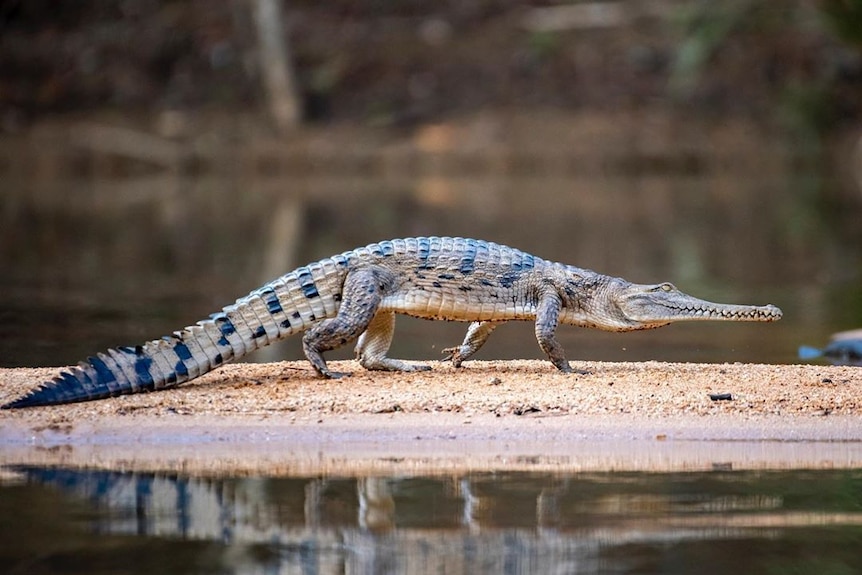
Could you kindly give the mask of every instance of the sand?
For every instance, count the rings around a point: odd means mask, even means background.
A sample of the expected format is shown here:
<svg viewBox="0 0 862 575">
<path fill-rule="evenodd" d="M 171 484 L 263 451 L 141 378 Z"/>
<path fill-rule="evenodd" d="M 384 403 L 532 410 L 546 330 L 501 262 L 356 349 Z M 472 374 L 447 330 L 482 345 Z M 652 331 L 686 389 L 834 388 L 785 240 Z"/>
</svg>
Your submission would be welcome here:
<svg viewBox="0 0 862 575">
<path fill-rule="evenodd" d="M 319 380 L 305 362 L 230 365 L 175 389 L 77 404 L 0 412 L 0 465 L 31 464 L 242 474 L 440 473 L 507 470 L 562 471 L 666 471 L 716 469 L 847 468 L 862 466 L 862 368 L 810 365 L 576 362 L 575 367 L 591 371 L 588 375 L 561 374 L 544 361 L 472 361 L 459 370 L 442 363 L 429 372 L 405 373 L 366 372 L 353 361 L 332 362 L 333 369 L 353 374 L 340 380 Z M 55 368 L 0 369 L 0 402 L 6 402 L 59 372 Z"/>
</svg>

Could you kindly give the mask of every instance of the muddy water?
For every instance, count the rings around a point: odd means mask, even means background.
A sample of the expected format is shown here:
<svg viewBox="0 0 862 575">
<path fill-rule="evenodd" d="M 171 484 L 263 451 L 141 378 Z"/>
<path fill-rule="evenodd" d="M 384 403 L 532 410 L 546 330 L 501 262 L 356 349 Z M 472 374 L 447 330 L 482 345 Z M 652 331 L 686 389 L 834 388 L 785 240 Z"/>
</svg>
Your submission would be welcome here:
<svg viewBox="0 0 862 575">
<path fill-rule="evenodd" d="M 240 478 L 57 468 L 20 467 L 7 469 L 0 487 L 0 559 L 6 572 L 63 573 L 381 573 L 705 573 L 852 573 L 862 569 L 861 512 L 862 475 L 857 471 L 709 472 L 685 473 L 482 473 L 445 476 L 256 476 Z"/>
</svg>

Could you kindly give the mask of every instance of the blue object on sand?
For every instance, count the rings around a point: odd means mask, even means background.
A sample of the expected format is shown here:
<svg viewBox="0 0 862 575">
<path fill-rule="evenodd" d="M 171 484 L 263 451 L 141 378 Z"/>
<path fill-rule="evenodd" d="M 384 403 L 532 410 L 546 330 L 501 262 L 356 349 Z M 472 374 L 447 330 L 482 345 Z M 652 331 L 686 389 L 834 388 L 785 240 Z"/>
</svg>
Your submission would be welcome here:
<svg viewBox="0 0 862 575">
<path fill-rule="evenodd" d="M 832 336 L 828 345 L 822 349 L 818 349 L 810 346 L 799 346 L 798 353 L 800 359 L 807 360 L 824 357 L 836 365 L 849 365 L 862 366 L 862 329 L 836 333 Z"/>
</svg>

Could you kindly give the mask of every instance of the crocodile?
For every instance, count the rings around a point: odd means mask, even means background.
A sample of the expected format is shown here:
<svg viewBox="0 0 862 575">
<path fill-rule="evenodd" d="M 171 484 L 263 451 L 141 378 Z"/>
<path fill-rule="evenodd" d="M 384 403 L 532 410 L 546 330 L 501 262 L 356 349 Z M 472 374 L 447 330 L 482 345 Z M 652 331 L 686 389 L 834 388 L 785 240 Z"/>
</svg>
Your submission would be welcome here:
<svg viewBox="0 0 862 575">
<path fill-rule="evenodd" d="M 369 370 L 419 371 L 431 367 L 387 357 L 394 330 L 395 313 L 428 319 L 471 322 L 461 345 L 444 349 L 445 359 L 457 368 L 479 350 L 496 327 L 509 320 L 534 320 L 536 340 L 552 364 L 562 372 L 574 372 L 555 334 L 560 323 L 621 332 L 655 328 L 683 320 L 775 321 L 783 316 L 775 305 L 754 306 L 713 303 L 687 295 L 669 283 L 642 285 L 565 264 L 552 262 L 504 245 L 475 239 L 440 237 L 419 237 L 377 242 L 297 268 L 248 294 L 210 317 L 164 337 L 132 347 L 111 348 L 68 368 L 23 396 L 1 406 L 5 409 L 68 403 L 169 388 L 191 380 L 279 339 L 301 332 L 303 352 L 319 376 L 330 379 L 344 375 L 329 370 L 323 353 L 353 343 L 359 364 Z"/>
</svg>

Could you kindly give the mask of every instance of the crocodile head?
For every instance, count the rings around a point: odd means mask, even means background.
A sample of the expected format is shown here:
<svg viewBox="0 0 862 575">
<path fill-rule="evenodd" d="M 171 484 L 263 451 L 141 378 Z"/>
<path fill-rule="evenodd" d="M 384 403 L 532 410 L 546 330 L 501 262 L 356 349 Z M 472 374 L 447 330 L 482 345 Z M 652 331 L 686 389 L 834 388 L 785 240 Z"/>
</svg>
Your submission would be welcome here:
<svg viewBox="0 0 862 575">
<path fill-rule="evenodd" d="M 621 329 L 648 329 L 662 326 L 677 321 L 709 320 L 728 321 L 776 321 L 782 317 L 781 309 L 773 305 L 758 306 L 715 303 L 696 298 L 682 292 L 670 283 L 651 285 L 633 284 L 618 280 L 610 283 L 606 293 L 608 300 L 619 312 L 617 319 L 626 326 Z"/>
</svg>

